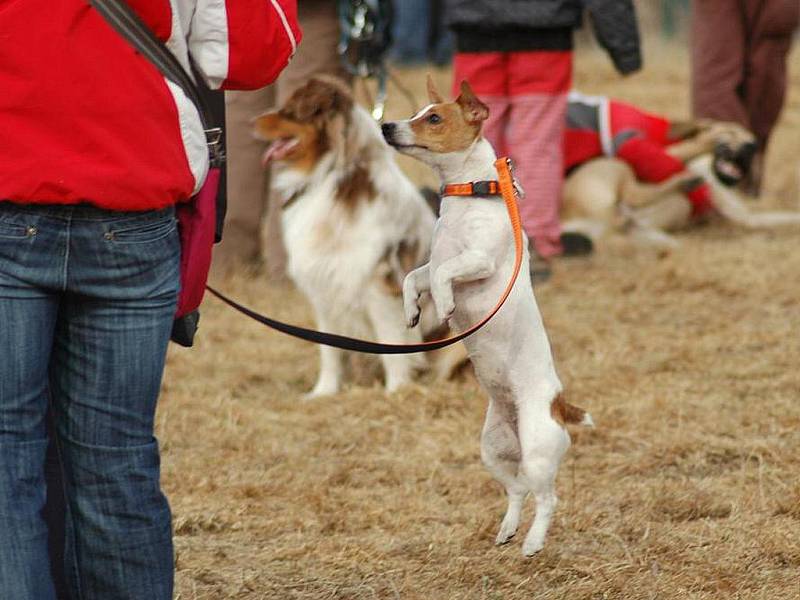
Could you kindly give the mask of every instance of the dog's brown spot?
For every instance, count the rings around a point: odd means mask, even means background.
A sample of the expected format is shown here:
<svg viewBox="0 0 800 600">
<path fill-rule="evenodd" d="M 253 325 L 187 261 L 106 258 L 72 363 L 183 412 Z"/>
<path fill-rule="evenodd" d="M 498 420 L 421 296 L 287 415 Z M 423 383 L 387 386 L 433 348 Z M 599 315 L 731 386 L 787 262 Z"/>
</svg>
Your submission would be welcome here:
<svg viewBox="0 0 800 600">
<path fill-rule="evenodd" d="M 337 186 L 336 195 L 336 199 L 342 203 L 352 211 L 360 200 L 371 200 L 376 192 L 369 170 L 363 165 L 354 165 L 340 180 Z"/>
<path fill-rule="evenodd" d="M 561 393 L 551 402 L 551 415 L 556 422 L 563 426 L 567 424 L 579 424 L 583 422 L 586 415 L 586 411 L 567 402 Z"/>
<path fill-rule="evenodd" d="M 295 91 L 279 110 L 258 117 L 255 122 L 255 134 L 266 141 L 297 139 L 297 145 L 280 160 L 296 169 L 308 172 L 316 165 L 321 156 L 332 148 L 332 134 L 330 130 L 333 124 L 348 119 L 353 106 L 353 98 L 346 84 L 332 77 L 316 76 Z"/>
<path fill-rule="evenodd" d="M 280 110 L 283 115 L 292 120 L 299 122 L 312 122 L 321 117 L 332 113 L 349 114 L 353 104 L 353 97 L 346 85 L 341 81 L 335 78 L 326 76 L 315 76 L 294 92 L 286 103 Z"/>
<path fill-rule="evenodd" d="M 392 248 L 388 251 L 381 261 L 381 265 L 378 270 L 379 276 L 379 283 L 384 291 L 388 294 L 394 296 L 398 296 L 402 295 L 402 285 L 406 274 L 418 266 L 419 257 L 418 259 L 419 248 L 416 242 L 401 241 L 396 247 Z"/>
</svg>

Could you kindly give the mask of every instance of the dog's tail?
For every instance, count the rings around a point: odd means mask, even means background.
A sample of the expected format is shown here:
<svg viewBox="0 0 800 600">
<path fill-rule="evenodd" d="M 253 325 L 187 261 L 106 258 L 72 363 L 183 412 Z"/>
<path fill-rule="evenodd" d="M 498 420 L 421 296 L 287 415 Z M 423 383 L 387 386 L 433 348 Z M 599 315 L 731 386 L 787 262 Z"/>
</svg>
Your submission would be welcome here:
<svg viewBox="0 0 800 600">
<path fill-rule="evenodd" d="M 551 404 L 551 414 L 554 420 L 563 426 L 567 424 L 575 424 L 594 427 L 594 422 L 590 414 L 583 409 L 573 405 L 566 401 L 561 393 L 554 398 Z"/>
</svg>

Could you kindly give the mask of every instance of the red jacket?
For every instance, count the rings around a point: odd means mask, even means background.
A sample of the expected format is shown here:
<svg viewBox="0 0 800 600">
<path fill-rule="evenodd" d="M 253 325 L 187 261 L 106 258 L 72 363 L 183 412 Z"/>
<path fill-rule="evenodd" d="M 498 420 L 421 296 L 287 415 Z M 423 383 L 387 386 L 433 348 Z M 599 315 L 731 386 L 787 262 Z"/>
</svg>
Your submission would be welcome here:
<svg viewBox="0 0 800 600">
<path fill-rule="evenodd" d="M 140 210 L 161 208 L 190 197 L 201 186 L 208 168 L 204 134 L 196 109 L 179 88 L 163 78 L 159 71 L 140 55 L 84 0 L 0 0 L 0 198 L 23 203 L 90 203 L 113 210 Z M 296 0 L 227 0 L 212 3 L 201 0 L 126 0 L 186 66 L 189 52 L 213 88 L 252 89 L 271 83 L 288 62 L 301 38 L 296 16 Z"/>
</svg>

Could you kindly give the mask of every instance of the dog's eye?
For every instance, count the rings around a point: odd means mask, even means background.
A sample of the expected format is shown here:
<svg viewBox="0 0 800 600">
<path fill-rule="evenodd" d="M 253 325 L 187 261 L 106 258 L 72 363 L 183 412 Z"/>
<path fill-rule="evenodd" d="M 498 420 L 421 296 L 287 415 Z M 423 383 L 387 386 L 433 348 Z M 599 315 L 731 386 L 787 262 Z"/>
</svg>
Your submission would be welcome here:
<svg viewBox="0 0 800 600">
<path fill-rule="evenodd" d="M 439 123 L 443 120 L 442 119 L 438 114 L 433 113 L 428 116 L 427 120 L 430 124 L 434 124 L 434 125 Z"/>
</svg>

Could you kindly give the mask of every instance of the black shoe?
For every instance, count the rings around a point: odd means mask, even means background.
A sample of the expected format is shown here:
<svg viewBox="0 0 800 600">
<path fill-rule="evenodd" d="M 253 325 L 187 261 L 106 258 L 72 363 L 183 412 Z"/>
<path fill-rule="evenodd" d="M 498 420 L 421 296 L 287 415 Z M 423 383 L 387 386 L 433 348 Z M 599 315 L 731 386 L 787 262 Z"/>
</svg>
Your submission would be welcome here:
<svg viewBox="0 0 800 600">
<path fill-rule="evenodd" d="M 581 233 L 575 232 L 563 232 L 560 237 L 563 250 L 563 256 L 568 257 L 589 255 L 593 252 L 594 246 L 592 240 L 587 236 Z"/>
</svg>

